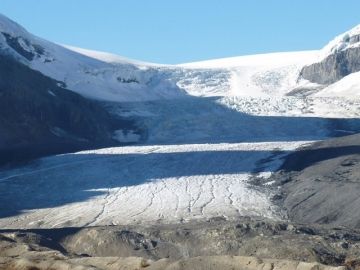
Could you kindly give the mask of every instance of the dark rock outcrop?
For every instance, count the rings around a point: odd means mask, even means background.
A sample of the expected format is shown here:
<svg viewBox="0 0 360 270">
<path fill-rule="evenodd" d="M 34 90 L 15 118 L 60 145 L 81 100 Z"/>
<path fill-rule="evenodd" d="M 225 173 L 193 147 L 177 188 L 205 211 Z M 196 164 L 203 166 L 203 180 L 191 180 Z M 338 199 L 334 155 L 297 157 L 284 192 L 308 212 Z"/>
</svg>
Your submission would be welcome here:
<svg viewBox="0 0 360 270">
<path fill-rule="evenodd" d="M 313 65 L 306 66 L 301 70 L 300 77 L 315 83 L 326 85 L 334 83 L 346 76 L 352 73 L 360 71 L 360 47 L 355 48 L 351 48 L 343 51 L 334 52 L 336 53 L 330 55 L 320 62 L 312 64 Z M 360 39 L 360 36 L 354 36 L 353 39 L 358 40 Z"/>
<path fill-rule="evenodd" d="M 44 48 L 43 48 L 39 45 L 34 45 L 30 43 L 27 39 L 19 37 L 14 37 L 7 33 L 4 32 L 0 33 L 4 36 L 7 44 L 20 55 L 27 59 L 29 61 L 33 60 L 35 57 L 39 57 L 44 54 Z M 23 48 L 22 43 L 23 43 L 28 47 L 33 47 L 33 51 L 30 51 Z"/>
</svg>

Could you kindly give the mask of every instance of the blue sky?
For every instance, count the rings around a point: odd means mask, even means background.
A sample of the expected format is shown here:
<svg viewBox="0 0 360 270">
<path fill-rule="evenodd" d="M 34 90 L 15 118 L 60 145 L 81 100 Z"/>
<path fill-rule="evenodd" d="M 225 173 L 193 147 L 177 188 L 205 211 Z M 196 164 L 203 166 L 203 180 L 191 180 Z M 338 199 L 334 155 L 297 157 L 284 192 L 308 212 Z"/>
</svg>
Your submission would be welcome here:
<svg viewBox="0 0 360 270">
<path fill-rule="evenodd" d="M 216 58 L 268 52 L 317 49 L 322 47 L 336 35 L 347 30 L 360 23 L 360 0 L 333 1 L 329 0 L 182 0 L 1 0 L 0 12 L 16 21 L 35 34 L 55 42 L 87 48 L 111 52 L 131 58 L 161 63 L 181 63 Z"/>
</svg>

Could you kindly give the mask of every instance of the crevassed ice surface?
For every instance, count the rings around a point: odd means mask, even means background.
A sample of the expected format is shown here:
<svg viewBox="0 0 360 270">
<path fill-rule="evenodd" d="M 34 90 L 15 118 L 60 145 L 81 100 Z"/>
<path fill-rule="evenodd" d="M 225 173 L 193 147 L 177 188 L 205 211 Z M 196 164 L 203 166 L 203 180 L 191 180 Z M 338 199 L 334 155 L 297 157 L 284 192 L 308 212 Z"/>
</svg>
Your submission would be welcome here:
<svg viewBox="0 0 360 270">
<path fill-rule="evenodd" d="M 235 217 L 241 215 L 263 216 L 273 218 L 280 218 L 270 200 L 268 194 L 249 185 L 248 180 L 254 174 L 265 175 L 279 166 L 280 159 L 270 160 L 279 148 L 283 149 L 282 155 L 297 147 L 301 142 L 291 143 L 272 143 L 197 144 L 183 145 L 122 147 L 83 152 L 47 158 L 34 165 L 4 177 L 0 180 L 1 192 L 1 205 L 6 208 L 1 214 L 0 225 L 3 228 L 36 227 L 52 227 L 98 225 L 162 222 L 176 222 L 215 216 Z M 13 197 L 17 193 L 16 200 L 10 205 L 5 203 Z M 260 169 L 265 166 L 265 170 Z"/>
<path fill-rule="evenodd" d="M 124 117 L 141 120 L 148 131 L 148 145 L 143 145 L 101 149 L 45 158 L 20 168 L 0 172 L 0 227 L 5 228 L 20 228 L 80 226 L 167 222 L 185 222 L 189 220 L 222 216 L 230 219 L 241 215 L 262 216 L 277 219 L 284 218 L 279 210 L 271 201 L 271 189 L 255 187 L 250 181 L 255 177 L 267 177 L 281 165 L 283 157 L 300 146 L 314 140 L 327 137 L 334 129 L 331 118 L 326 118 L 330 111 L 347 118 L 355 127 L 360 124 L 351 122 L 356 113 L 360 101 L 340 100 L 329 98 L 303 99 L 289 98 L 190 98 L 171 102 L 159 101 L 140 103 L 112 104 L 110 109 Z M 351 126 L 338 127 L 339 132 L 352 133 Z"/>
</svg>

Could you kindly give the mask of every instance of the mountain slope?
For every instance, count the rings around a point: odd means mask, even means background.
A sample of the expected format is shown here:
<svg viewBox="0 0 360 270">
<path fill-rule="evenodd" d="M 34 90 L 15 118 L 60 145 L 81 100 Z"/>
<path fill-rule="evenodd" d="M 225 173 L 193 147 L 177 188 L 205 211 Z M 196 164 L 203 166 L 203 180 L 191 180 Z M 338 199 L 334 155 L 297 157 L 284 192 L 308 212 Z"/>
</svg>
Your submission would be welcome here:
<svg viewBox="0 0 360 270">
<path fill-rule="evenodd" d="M 341 96 L 351 98 L 358 98 L 360 94 L 360 72 L 356 72 L 348 75 L 338 81 L 337 82 L 326 87 L 314 95 L 317 96 L 328 97 L 332 97 Z"/>
<path fill-rule="evenodd" d="M 360 203 L 359 199 L 360 185 L 360 134 L 349 136 L 319 142 L 304 148 L 288 156 L 283 164 L 279 173 L 274 174 L 273 178 L 281 189 L 282 193 L 280 197 L 284 206 L 288 213 L 290 219 L 296 222 L 307 223 L 327 224 L 333 226 L 343 226 L 360 229 Z"/>
<path fill-rule="evenodd" d="M 40 73 L 31 69 L 25 65 L 18 62 L 11 57 L 0 54 L 0 152 L 0 163 L 2 164 L 14 161 L 25 160 L 39 156 L 72 151 L 92 147 L 119 144 L 117 140 L 113 139 L 113 133 L 117 130 L 134 128 L 130 121 L 116 119 L 97 103 L 86 99 L 75 93 L 60 87 L 58 82 L 46 77 Z"/>
<path fill-rule="evenodd" d="M 332 40 L 324 49 L 317 51 L 278 53 L 244 56 L 177 65 L 161 65 L 132 60 L 111 54 L 55 44 L 32 35 L 23 28 L 4 16 L 0 16 L 0 49 L 12 55 L 30 67 L 56 80 L 63 82 L 67 88 L 91 99 L 121 102 L 182 98 L 188 95 L 201 96 L 262 96 L 262 97 L 291 95 L 304 96 L 311 95 L 332 84 L 352 73 L 360 70 L 359 57 L 359 26 Z M 337 95 L 343 95 L 341 91 L 337 91 Z"/>
<path fill-rule="evenodd" d="M 86 55 L 78 53 L 61 46 L 42 39 L 30 34 L 23 28 L 4 16 L 0 15 L 0 50 L 5 53 L 10 54 L 31 68 L 39 71 L 47 76 L 64 83 L 68 89 L 72 90 L 86 97 L 100 100 L 123 101 L 140 101 L 167 98 L 171 98 L 184 96 L 184 93 L 174 84 L 162 76 L 158 69 L 147 66 L 137 66 L 132 61 L 120 63 L 110 63 L 86 56 Z"/>
<path fill-rule="evenodd" d="M 313 82 L 326 85 L 330 85 L 351 74 L 352 73 L 360 71 L 360 24 L 349 31 L 342 34 L 337 37 L 326 46 L 324 48 L 319 55 L 319 59 L 312 64 L 304 67 L 301 72 L 301 77 Z"/>
</svg>

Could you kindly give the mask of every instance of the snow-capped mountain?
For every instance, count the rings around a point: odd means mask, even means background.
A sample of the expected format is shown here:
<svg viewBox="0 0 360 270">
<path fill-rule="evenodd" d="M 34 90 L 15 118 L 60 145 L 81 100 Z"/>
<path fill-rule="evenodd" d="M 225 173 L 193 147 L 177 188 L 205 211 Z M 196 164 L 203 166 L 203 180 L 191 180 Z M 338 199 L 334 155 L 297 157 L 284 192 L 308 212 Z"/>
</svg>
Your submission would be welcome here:
<svg viewBox="0 0 360 270">
<path fill-rule="evenodd" d="M 326 87 L 339 81 L 351 74 L 360 71 L 360 25 L 338 36 L 320 51 L 318 58 L 314 63 L 304 67 L 301 72 L 301 77 L 302 77 L 312 82 L 320 84 Z M 340 90 L 334 91 L 339 95 L 346 95 L 348 91 L 343 92 Z M 338 84 L 330 88 L 343 85 L 343 84 Z M 329 90 L 324 90 L 325 95 Z"/>
<path fill-rule="evenodd" d="M 110 63 L 102 59 L 109 56 L 98 52 L 97 55 L 101 55 L 101 60 L 97 56 L 89 57 L 81 53 L 68 49 L 63 46 L 52 43 L 35 36 L 29 33 L 23 28 L 14 22 L 4 16 L 0 16 L 0 40 L 1 52 L 13 55 L 19 60 L 33 69 L 40 71 L 45 75 L 62 82 L 64 86 L 86 97 L 100 100 L 123 101 L 131 101 L 179 97 L 185 95 L 176 85 L 162 76 L 158 69 L 132 61 L 118 61 L 118 56 L 116 63 Z"/>
<path fill-rule="evenodd" d="M 360 27 L 356 27 L 348 32 L 336 38 L 321 50 L 300 52 L 276 53 L 229 58 L 176 65 L 163 65 L 131 60 L 126 58 L 111 54 L 55 44 L 28 33 L 25 29 L 1 14 L 0 19 L 0 40 L 1 52 L 11 54 L 30 67 L 54 79 L 63 82 L 63 86 L 82 95 L 93 99 L 111 101 L 139 101 L 163 99 L 181 98 L 187 95 L 200 96 L 260 96 L 307 95 L 312 94 L 333 83 L 352 72 L 359 71 L 358 56 Z M 334 66 L 340 66 L 339 71 L 335 71 Z M 341 91 L 336 91 L 338 95 L 342 95 Z M 328 64 L 321 64 L 326 60 Z M 320 79 L 326 76 L 326 80 Z"/>
<path fill-rule="evenodd" d="M 334 54 L 351 49 L 357 48 L 360 47 L 360 25 L 358 25 L 346 32 L 341 34 L 328 43 L 321 51 L 320 57 L 322 57 L 318 60 L 322 60 L 332 54 Z"/>
</svg>

